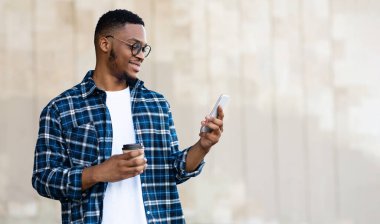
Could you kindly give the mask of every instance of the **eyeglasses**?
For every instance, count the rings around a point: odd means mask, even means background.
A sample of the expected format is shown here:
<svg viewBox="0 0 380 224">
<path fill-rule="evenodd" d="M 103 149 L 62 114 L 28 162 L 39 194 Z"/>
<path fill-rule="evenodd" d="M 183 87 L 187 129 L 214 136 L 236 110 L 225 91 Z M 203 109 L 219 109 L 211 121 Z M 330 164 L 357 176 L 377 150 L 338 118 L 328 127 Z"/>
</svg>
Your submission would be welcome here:
<svg viewBox="0 0 380 224">
<path fill-rule="evenodd" d="M 136 42 L 133 44 L 131 44 L 127 42 L 117 38 L 111 35 L 109 35 L 105 37 L 108 38 L 110 37 L 119 41 L 127 45 L 131 50 L 133 56 L 136 56 L 142 51 L 144 55 L 144 57 L 147 57 L 149 54 L 151 50 L 151 46 L 147 44 L 144 46 L 143 47 L 141 42 Z"/>
</svg>

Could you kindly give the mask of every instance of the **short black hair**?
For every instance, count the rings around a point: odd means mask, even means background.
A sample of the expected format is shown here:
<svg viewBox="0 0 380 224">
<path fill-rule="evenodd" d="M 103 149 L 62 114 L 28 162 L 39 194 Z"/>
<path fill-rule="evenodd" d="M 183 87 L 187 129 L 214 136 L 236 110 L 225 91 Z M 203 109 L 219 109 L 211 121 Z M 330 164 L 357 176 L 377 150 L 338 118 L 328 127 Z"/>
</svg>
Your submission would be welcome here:
<svg viewBox="0 0 380 224">
<path fill-rule="evenodd" d="M 95 29 L 94 40 L 95 47 L 100 36 L 109 34 L 113 29 L 119 28 L 123 26 L 128 23 L 133 24 L 139 24 L 144 26 L 145 25 L 141 17 L 140 17 L 136 14 L 130 11 L 123 9 L 115 9 L 117 10 L 109 11 L 102 15 L 99 19 Z"/>
</svg>

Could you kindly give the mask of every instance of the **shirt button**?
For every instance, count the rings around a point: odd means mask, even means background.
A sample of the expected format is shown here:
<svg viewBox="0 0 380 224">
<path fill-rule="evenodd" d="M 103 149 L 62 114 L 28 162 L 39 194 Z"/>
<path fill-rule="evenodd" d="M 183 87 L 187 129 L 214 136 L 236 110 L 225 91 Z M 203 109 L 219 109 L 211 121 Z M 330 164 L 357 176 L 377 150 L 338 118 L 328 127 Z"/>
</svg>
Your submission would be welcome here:
<svg viewBox="0 0 380 224">
<path fill-rule="evenodd" d="M 150 211 L 147 211 L 148 216 L 150 213 Z"/>
</svg>

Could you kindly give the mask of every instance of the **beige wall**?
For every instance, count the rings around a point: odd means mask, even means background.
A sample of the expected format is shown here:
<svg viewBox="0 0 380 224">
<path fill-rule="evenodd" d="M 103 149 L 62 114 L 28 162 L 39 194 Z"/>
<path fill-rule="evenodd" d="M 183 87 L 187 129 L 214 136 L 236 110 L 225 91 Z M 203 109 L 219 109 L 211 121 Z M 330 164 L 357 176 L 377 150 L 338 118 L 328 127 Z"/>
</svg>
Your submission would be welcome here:
<svg viewBox="0 0 380 224">
<path fill-rule="evenodd" d="M 200 119 L 208 113 L 217 97 L 221 92 L 230 94 L 232 100 L 226 112 L 224 137 L 207 158 L 207 164 L 202 175 L 180 186 L 180 191 L 185 214 L 189 223 L 320 224 L 365 224 L 380 223 L 380 55 L 380 1 L 372 0 L 298 0 L 191 0 L 187 1 L 163 0 L 104 0 L 100 1 L 84 0 L 0 0 L 0 178 L 0 223 L 60 223 L 60 203 L 38 196 L 31 186 L 31 176 L 39 113 L 51 98 L 80 81 L 88 69 L 93 69 L 95 60 L 92 39 L 95 24 L 100 15 L 109 9 L 126 8 L 135 11 L 143 17 L 147 25 L 148 40 L 154 48 L 140 75 L 149 87 L 165 94 L 171 103 L 179 137 L 184 147 L 196 142 Z"/>
</svg>

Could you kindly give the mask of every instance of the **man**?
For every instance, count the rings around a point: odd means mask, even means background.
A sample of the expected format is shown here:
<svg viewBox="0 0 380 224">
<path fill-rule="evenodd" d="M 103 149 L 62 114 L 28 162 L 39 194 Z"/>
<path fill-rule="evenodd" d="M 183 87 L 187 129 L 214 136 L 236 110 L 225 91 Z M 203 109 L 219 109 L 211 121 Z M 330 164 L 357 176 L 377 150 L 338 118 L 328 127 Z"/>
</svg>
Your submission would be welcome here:
<svg viewBox="0 0 380 224">
<path fill-rule="evenodd" d="M 96 27 L 94 39 L 96 55 L 96 69 L 88 72 L 81 83 L 64 92 L 50 102 L 41 113 L 39 133 L 35 151 L 34 170 L 32 180 L 33 186 L 40 195 L 61 201 L 62 208 L 62 223 L 69 223 L 185 223 L 176 185 L 185 181 L 199 174 L 204 164 L 203 159 L 213 145 L 219 141 L 223 127 L 223 111 L 219 107 L 218 118 L 207 118 L 200 123 L 208 127 L 213 131 L 206 133 L 200 133 L 200 139 L 193 146 L 180 151 L 169 105 L 163 96 L 146 88 L 141 80 L 136 77 L 142 63 L 152 49 L 146 42 L 144 22 L 138 15 L 126 10 L 114 10 L 106 13 L 100 18 Z M 123 145 L 130 143 L 143 143 L 144 149 L 122 152 Z M 139 158 L 143 153 L 146 158 Z"/>
</svg>

